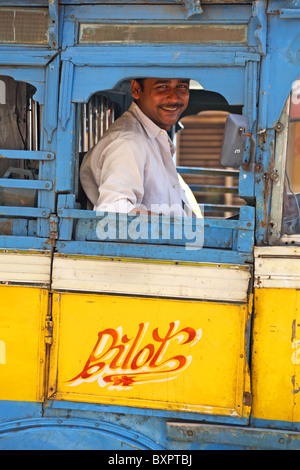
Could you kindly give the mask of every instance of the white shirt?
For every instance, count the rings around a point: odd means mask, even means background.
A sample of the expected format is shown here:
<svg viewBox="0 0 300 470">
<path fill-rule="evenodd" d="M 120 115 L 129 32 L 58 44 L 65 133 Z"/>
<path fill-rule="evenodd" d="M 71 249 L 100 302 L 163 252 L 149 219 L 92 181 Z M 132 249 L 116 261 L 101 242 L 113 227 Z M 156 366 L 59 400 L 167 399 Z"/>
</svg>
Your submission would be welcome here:
<svg viewBox="0 0 300 470">
<path fill-rule="evenodd" d="M 97 144 L 84 156 L 80 171 L 80 178 L 82 186 L 95 211 L 112 212 L 128 212 L 141 205 L 150 211 L 167 215 L 185 216 L 183 209 L 183 202 L 188 206 L 187 199 L 180 185 L 175 165 L 172 157 L 175 151 L 175 147 L 165 130 L 161 129 L 144 114 L 137 105 L 133 102 L 128 110 L 118 119 L 112 125 Z"/>
</svg>

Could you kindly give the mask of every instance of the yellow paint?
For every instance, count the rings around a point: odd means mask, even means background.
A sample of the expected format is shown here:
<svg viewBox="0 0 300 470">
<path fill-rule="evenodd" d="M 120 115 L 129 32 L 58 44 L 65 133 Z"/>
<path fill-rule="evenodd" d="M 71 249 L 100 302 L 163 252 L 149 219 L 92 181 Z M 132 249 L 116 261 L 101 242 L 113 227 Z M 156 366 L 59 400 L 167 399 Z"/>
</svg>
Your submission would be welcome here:
<svg viewBox="0 0 300 470">
<path fill-rule="evenodd" d="M 135 298 L 116 296 L 65 293 L 53 295 L 54 342 L 51 351 L 51 362 L 49 382 L 49 398 L 129 406 L 191 411 L 232 416 L 248 416 L 249 408 L 243 405 L 243 393 L 249 390 L 249 376 L 245 356 L 245 327 L 248 316 L 247 306 L 163 299 Z M 174 372 L 179 363 L 184 366 Z M 162 340 L 174 336 L 163 344 Z M 191 362 L 184 359 L 190 357 Z"/>
<path fill-rule="evenodd" d="M 270 289 L 255 289 L 255 313 L 253 337 L 253 378 L 252 382 L 253 392 L 253 418 L 272 420 L 300 422 L 300 405 L 299 401 L 300 387 L 300 292 L 295 289 Z"/>
<path fill-rule="evenodd" d="M 45 346 L 43 341 L 45 318 L 48 302 L 48 291 L 38 288 L 15 286 L 0 286 L 0 300 L 1 304 L 0 317 L 0 400 L 35 401 L 42 401 L 43 397 L 45 353 Z"/>
<path fill-rule="evenodd" d="M 6 364 L 6 346 L 4 341 L 0 340 L 0 364 Z"/>
</svg>

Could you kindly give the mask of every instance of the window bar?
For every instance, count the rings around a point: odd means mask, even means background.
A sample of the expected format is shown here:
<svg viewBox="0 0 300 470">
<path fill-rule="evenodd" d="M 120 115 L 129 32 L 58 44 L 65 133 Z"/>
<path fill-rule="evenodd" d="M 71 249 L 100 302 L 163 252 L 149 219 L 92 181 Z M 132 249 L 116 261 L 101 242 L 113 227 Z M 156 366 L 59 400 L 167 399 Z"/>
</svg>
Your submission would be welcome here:
<svg viewBox="0 0 300 470">
<path fill-rule="evenodd" d="M 100 97 L 100 137 L 102 137 L 104 132 L 104 100 L 102 94 Z"/>
<path fill-rule="evenodd" d="M 94 139 L 95 137 L 95 144 L 97 144 L 99 139 L 99 96 L 97 95 L 95 95 L 95 107 L 94 111 L 95 127 L 95 134 Z"/>
<path fill-rule="evenodd" d="M 27 143 L 27 150 L 33 150 L 33 145 L 32 126 L 32 116 L 33 102 L 32 98 L 29 98 L 29 105 L 27 113 L 27 136 L 28 134 Z"/>
<path fill-rule="evenodd" d="M 92 148 L 93 146 L 93 101 L 91 98 L 88 103 L 88 149 Z"/>
<path fill-rule="evenodd" d="M 115 120 L 115 107 L 114 103 L 111 103 L 111 125 Z"/>
<path fill-rule="evenodd" d="M 35 100 L 33 103 L 33 148 L 34 146 L 33 150 L 39 150 L 38 135 L 39 137 L 38 126 L 38 104 Z"/>
<path fill-rule="evenodd" d="M 85 103 L 83 104 L 82 105 L 82 118 L 81 120 L 82 128 L 81 132 L 82 136 L 82 151 L 85 152 L 87 151 L 87 138 L 86 129 L 87 111 L 87 104 Z"/>
<path fill-rule="evenodd" d="M 107 98 L 105 98 L 105 129 L 106 131 L 109 127 L 109 107 Z"/>
</svg>

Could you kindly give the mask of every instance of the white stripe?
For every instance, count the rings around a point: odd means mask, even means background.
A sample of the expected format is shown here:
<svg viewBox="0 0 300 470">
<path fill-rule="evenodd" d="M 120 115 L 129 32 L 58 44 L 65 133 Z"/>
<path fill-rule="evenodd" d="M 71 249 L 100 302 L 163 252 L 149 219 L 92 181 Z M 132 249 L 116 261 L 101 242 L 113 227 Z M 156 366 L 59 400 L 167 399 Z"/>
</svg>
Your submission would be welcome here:
<svg viewBox="0 0 300 470">
<path fill-rule="evenodd" d="M 300 247 L 282 246 L 278 246 L 276 247 L 263 247 L 255 248 L 255 288 L 291 288 L 300 289 Z"/>
<path fill-rule="evenodd" d="M 0 282 L 13 283 L 26 283 L 43 285 L 50 284 L 51 259 L 50 255 L 11 253 L 0 253 Z"/>
<path fill-rule="evenodd" d="M 234 266 L 223 267 L 217 266 L 193 265 L 183 265 L 159 263 L 150 263 L 130 261 L 69 258 L 61 258 L 56 254 L 53 264 L 53 271 L 52 288 L 60 290 L 86 291 L 156 296 L 165 297 L 185 298 L 242 302 L 246 301 L 250 274 L 249 268 Z"/>
</svg>

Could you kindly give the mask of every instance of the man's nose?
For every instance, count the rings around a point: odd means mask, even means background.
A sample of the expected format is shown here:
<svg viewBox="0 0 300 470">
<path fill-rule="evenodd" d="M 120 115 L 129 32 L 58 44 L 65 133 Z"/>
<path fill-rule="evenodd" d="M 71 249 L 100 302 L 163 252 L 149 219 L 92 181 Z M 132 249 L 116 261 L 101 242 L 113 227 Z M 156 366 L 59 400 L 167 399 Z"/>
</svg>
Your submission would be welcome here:
<svg viewBox="0 0 300 470">
<path fill-rule="evenodd" d="M 177 92 L 175 88 L 171 88 L 168 90 L 168 94 L 167 97 L 170 102 L 174 102 L 174 103 L 178 101 L 179 100 Z"/>
</svg>

